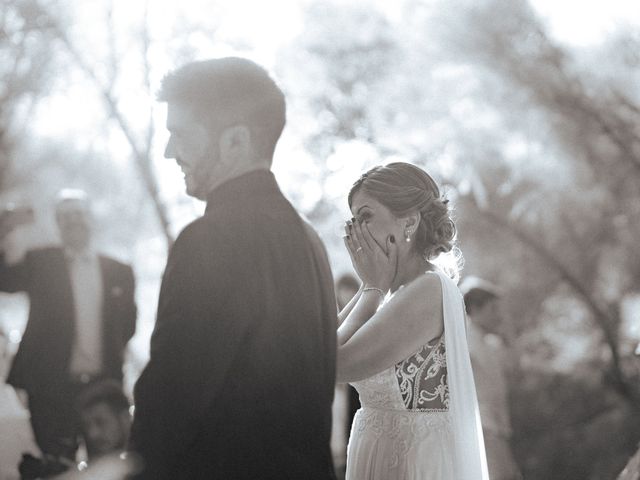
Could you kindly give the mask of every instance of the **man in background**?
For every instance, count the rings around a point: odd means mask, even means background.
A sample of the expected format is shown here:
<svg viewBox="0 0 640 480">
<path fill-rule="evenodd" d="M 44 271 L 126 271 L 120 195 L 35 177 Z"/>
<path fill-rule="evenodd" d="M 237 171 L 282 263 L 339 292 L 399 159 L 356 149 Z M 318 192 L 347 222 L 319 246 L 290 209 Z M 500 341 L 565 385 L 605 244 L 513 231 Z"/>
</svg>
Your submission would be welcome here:
<svg viewBox="0 0 640 480">
<path fill-rule="evenodd" d="M 464 295 L 466 310 L 469 320 L 469 347 L 481 416 L 490 480 L 517 480 L 522 478 L 512 453 L 511 444 L 511 427 L 508 396 L 508 387 L 506 371 L 507 362 L 505 349 L 502 340 L 502 318 L 499 307 L 500 292 L 496 286 L 484 280 L 474 277 L 468 277 L 461 284 L 460 288 Z"/>
<path fill-rule="evenodd" d="M 43 455 L 69 462 L 74 462 L 78 443 L 78 420 L 73 406 L 79 391 L 96 379 L 109 378 L 121 382 L 124 350 L 135 329 L 136 309 L 134 298 L 134 276 L 131 267 L 96 252 L 92 242 L 93 221 L 88 196 L 80 190 L 63 190 L 58 194 L 55 204 L 56 222 L 60 233 L 61 245 L 28 251 L 23 260 L 11 265 L 5 261 L 4 255 L 0 253 L 0 292 L 26 292 L 30 302 L 29 316 L 22 340 L 12 363 L 7 382 L 19 390 L 26 392 L 34 435 Z M 5 211 L 0 217 L 0 243 L 20 223 L 11 211 Z"/>
</svg>

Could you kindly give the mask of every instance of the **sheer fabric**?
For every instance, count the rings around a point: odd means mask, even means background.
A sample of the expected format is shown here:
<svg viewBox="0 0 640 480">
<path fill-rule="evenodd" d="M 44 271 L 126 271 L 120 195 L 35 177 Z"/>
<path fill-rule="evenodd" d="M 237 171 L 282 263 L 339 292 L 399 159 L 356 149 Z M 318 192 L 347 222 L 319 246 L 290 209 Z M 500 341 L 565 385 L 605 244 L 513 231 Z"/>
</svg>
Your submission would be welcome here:
<svg viewBox="0 0 640 480">
<path fill-rule="evenodd" d="M 454 450 L 455 479 L 460 480 L 489 480 L 479 410 L 467 341 L 465 308 L 463 298 L 456 284 L 444 272 L 436 271 L 440 278 L 443 292 L 443 309 L 445 336 L 445 345 L 447 352 L 448 382 L 451 400 L 450 409 L 455 443 Z"/>
<path fill-rule="evenodd" d="M 441 337 L 424 346 L 415 354 L 395 366 L 395 373 L 406 410 L 415 411 L 447 411 L 449 403 L 449 392 L 447 382 L 446 357 L 445 353 L 444 338 Z"/>
<path fill-rule="evenodd" d="M 480 420 L 466 338 L 464 308 L 461 294 L 451 279 L 441 272 L 436 272 L 442 283 L 444 323 L 445 327 L 443 336 L 423 346 L 420 350 L 401 362 L 369 378 L 353 383 L 359 394 L 362 407 L 354 418 L 348 448 L 346 480 L 488 480 Z"/>
</svg>

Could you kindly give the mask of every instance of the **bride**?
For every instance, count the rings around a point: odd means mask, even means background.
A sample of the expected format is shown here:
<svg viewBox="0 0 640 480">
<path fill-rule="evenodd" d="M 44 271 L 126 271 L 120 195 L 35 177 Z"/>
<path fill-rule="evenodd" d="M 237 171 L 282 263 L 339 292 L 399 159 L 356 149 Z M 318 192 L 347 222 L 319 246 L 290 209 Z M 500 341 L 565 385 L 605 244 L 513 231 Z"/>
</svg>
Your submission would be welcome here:
<svg viewBox="0 0 640 480">
<path fill-rule="evenodd" d="M 353 218 L 346 223 L 344 240 L 354 267 L 362 282 L 360 290 L 339 315 L 337 366 L 338 382 L 350 382 L 358 391 L 362 406 L 353 421 L 347 456 L 346 480 L 429 480 L 487 480 L 488 476 L 479 414 L 466 337 L 464 308 L 462 297 L 455 283 L 432 263 L 440 254 L 453 250 L 456 231 L 446 203 L 433 179 L 421 169 L 408 163 L 391 163 L 373 168 L 356 181 L 351 190 L 348 199 Z"/>
</svg>

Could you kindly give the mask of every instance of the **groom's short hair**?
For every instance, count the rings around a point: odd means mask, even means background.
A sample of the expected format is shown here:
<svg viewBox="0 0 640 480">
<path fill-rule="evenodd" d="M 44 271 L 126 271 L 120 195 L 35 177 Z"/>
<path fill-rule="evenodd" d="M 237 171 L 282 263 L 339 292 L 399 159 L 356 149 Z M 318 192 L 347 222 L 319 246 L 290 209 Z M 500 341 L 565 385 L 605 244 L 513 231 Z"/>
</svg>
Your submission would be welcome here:
<svg viewBox="0 0 640 480">
<path fill-rule="evenodd" d="M 284 94 L 269 75 L 266 70 L 250 60 L 236 57 L 227 57 L 189 63 L 170 73 L 163 78 L 158 97 L 159 101 L 179 103 L 190 107 L 203 124 L 213 130 L 220 127 L 220 121 L 224 122 L 224 127 L 242 123 L 250 129 L 254 147 L 260 155 L 271 158 L 286 121 L 286 107 Z"/>
</svg>

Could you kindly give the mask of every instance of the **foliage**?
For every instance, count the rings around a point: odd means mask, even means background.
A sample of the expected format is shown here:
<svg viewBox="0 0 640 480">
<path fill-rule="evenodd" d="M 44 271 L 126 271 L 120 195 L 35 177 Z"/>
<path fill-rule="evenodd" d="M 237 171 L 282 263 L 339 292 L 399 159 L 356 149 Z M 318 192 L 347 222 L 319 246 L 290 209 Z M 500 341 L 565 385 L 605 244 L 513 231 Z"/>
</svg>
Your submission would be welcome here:
<svg viewBox="0 0 640 480">
<path fill-rule="evenodd" d="M 25 134 L 25 127 L 38 99 L 47 94 L 53 83 L 50 79 L 59 72 L 55 60 L 51 55 L 50 44 L 53 36 L 49 17 L 42 15 L 41 11 L 53 3 L 46 0 L 14 0 L 1 2 L 0 11 L 0 186 L 7 189 L 11 163 L 15 155 L 15 149 L 19 146 L 21 136 Z"/>
</svg>

